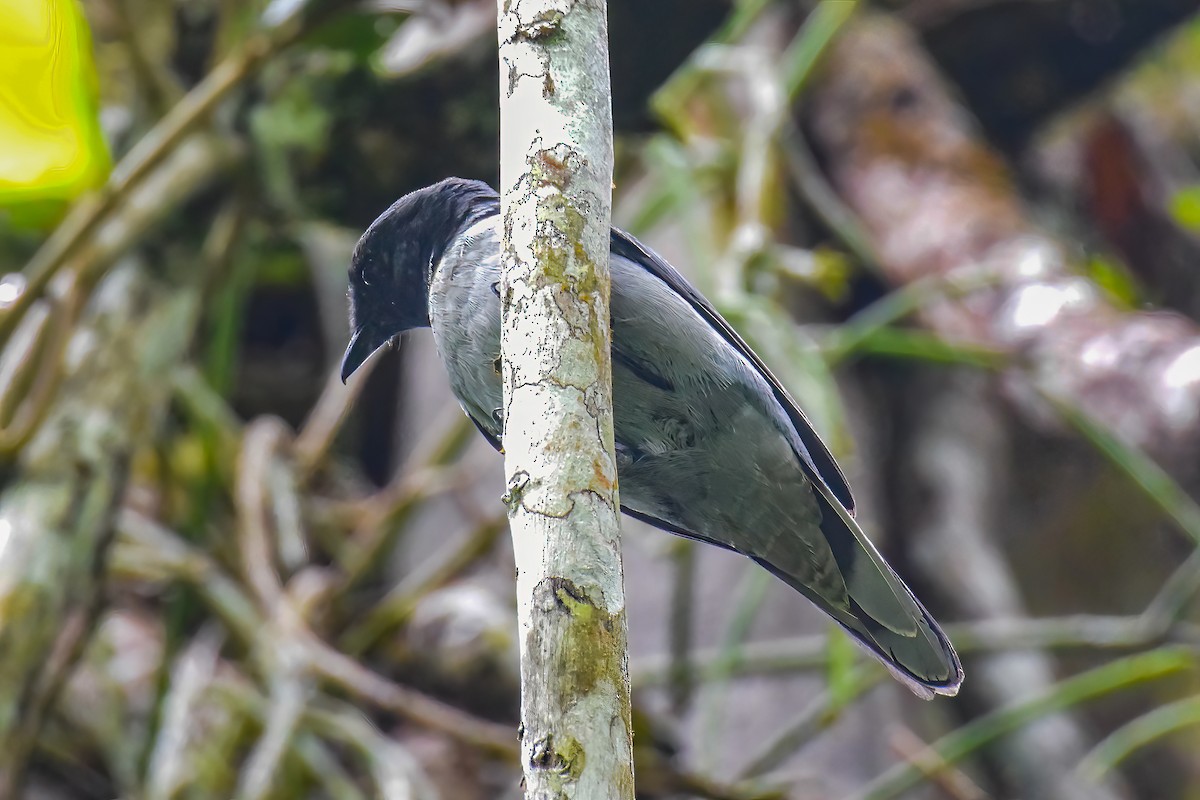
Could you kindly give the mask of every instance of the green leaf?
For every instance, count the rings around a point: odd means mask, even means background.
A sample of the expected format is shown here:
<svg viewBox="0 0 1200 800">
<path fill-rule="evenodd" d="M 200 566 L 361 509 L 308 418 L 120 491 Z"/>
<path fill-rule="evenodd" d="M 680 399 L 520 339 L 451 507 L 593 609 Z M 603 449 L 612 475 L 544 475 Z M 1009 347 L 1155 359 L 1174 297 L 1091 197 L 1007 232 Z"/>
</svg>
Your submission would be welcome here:
<svg viewBox="0 0 1200 800">
<path fill-rule="evenodd" d="M 1200 186 L 1192 186 L 1179 191 L 1169 200 L 1169 211 L 1174 220 L 1183 227 L 1193 231 L 1200 231 Z"/>
<path fill-rule="evenodd" d="M 1143 451 L 1122 441 L 1112 432 L 1092 419 L 1086 412 L 1074 405 L 1043 392 L 1043 396 L 1053 405 L 1060 415 L 1123 472 L 1162 510 L 1184 530 L 1196 543 L 1200 545 L 1200 507 L 1174 479 Z"/>
<path fill-rule="evenodd" d="M 700 194 L 695 175 L 689 162 L 687 151 L 672 137 L 659 135 L 652 138 L 645 147 L 642 157 L 644 164 L 654 177 L 650 191 L 637 208 L 625 227 L 634 235 L 642 235 L 666 219 L 677 217 L 686 212 L 685 205 L 694 202 Z"/>
<path fill-rule="evenodd" d="M 827 639 L 827 648 L 828 664 L 826 673 L 828 689 L 830 697 L 829 706 L 835 712 L 843 708 L 859 696 L 863 683 L 856 669 L 857 649 L 850 637 L 842 634 L 839 628 L 835 628 L 833 633 Z"/>
<path fill-rule="evenodd" d="M 394 16 L 374 13 L 341 13 L 309 35 L 308 42 L 312 45 L 334 50 L 351 55 L 356 63 L 369 64 L 372 58 L 401 25 L 408 21 L 407 17 L 402 20 Z"/>
<path fill-rule="evenodd" d="M 694 95 L 707 76 L 707 72 L 699 65 L 706 46 L 701 46 L 692 55 L 655 93 L 650 100 L 650 106 L 659 117 L 670 126 L 679 127 L 686 116 L 684 109 L 688 99 Z M 729 43 L 740 39 L 757 19 L 771 4 L 771 0 L 742 0 L 734 5 L 734 9 L 718 31 L 708 41 L 708 45 Z"/>
<path fill-rule="evenodd" d="M 1151 744 L 1161 738 L 1189 727 L 1200 726 L 1200 696 L 1192 696 L 1158 707 L 1115 730 L 1097 745 L 1081 762 L 1078 771 L 1086 780 L 1097 781 L 1138 750 Z"/>
<path fill-rule="evenodd" d="M 0 2 L 0 76 L 0 208 L 17 209 L 34 207 L 36 218 L 47 218 L 47 202 L 59 209 L 68 201 L 103 182 L 111 168 L 110 156 L 99 126 L 96 81 L 88 25 L 75 0 L 40 0 L 36 2 Z"/>
<path fill-rule="evenodd" d="M 943 364 L 959 364 L 991 370 L 1001 369 L 1008 364 L 1008 354 L 1001 350 L 971 343 L 949 341 L 928 332 L 906 328 L 884 327 L 863 332 L 853 344 L 853 353 L 857 355 L 870 355 L 897 358 L 905 358 Z M 842 358 L 848 351 L 840 350 L 834 353 L 835 358 Z"/>
<path fill-rule="evenodd" d="M 756 618 L 773 580 L 769 573 L 755 566 L 747 566 L 735 595 L 737 599 L 733 614 L 724 632 L 719 656 L 713 666 L 711 681 L 707 689 L 701 709 L 702 733 L 701 751 L 709 760 L 714 756 L 719 733 L 723 728 L 723 713 L 730 681 L 741 658 L 744 643 Z"/>
<path fill-rule="evenodd" d="M 933 743 L 930 747 L 938 761 L 951 765 L 982 749 L 1001 737 L 1043 718 L 1080 704 L 1138 684 L 1186 670 L 1195 666 L 1194 655 L 1181 648 L 1163 648 L 1124 658 L 1069 678 L 1026 700 L 984 715 Z M 904 763 L 890 769 L 870 784 L 859 796 L 863 800 L 885 800 L 898 796 L 921 783 L 927 776 L 920 765 Z"/>
<path fill-rule="evenodd" d="M 894 325 L 933 303 L 966 296 L 972 291 L 994 285 L 995 277 L 984 274 L 958 276 L 952 279 L 944 277 L 922 279 L 894 290 L 857 313 L 843 324 L 829 332 L 821 344 L 821 348 L 830 364 L 835 365 L 870 348 L 872 338 L 881 333 L 886 334 Z"/>
<path fill-rule="evenodd" d="M 854 13 L 858 5 L 857 0 L 840 0 L 840 2 L 827 2 L 816 4 L 793 41 L 781 56 L 783 84 L 789 98 L 795 98 L 804 87 L 821 57 L 843 26 Z"/>
<path fill-rule="evenodd" d="M 1100 256 L 1094 256 L 1087 265 L 1087 276 L 1101 288 L 1116 305 L 1126 310 L 1131 309 L 1137 305 L 1140 293 L 1136 280 L 1123 264 Z"/>
</svg>

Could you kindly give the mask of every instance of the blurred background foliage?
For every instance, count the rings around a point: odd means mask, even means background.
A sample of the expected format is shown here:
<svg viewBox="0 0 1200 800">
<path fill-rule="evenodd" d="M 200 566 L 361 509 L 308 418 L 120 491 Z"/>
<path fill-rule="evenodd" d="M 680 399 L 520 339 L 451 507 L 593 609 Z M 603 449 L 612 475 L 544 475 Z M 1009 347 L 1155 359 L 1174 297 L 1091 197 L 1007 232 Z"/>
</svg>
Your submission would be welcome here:
<svg viewBox="0 0 1200 800">
<path fill-rule="evenodd" d="M 0 171 L 0 207 L 6 208 L 17 222 L 32 216 L 31 224 L 44 223 L 61 212 L 64 203 L 82 192 L 96 187 L 106 177 L 110 164 L 97 113 L 97 91 L 88 25 L 79 6 L 72 2 L 25 3 L 7 0 L 2 8 L 7 23 L 0 30 L 0 95 L 3 99 L 0 147 L 5 159 Z"/>
<path fill-rule="evenodd" d="M 1200 796 L 1197 593 L 1200 588 L 1200 167 L 1200 5 L 1194 0 L 841 0 L 613 0 L 609 3 L 617 145 L 616 218 L 690 275 L 794 392 L 849 469 L 867 529 L 952 634 L 968 667 L 963 696 L 926 704 L 904 695 L 800 598 L 743 560 L 625 522 L 640 798 L 1184 798 Z M 346 336 L 345 267 L 358 233 L 399 195 L 449 175 L 497 179 L 495 4 L 485 0 L 0 0 L 0 759 L 0 796 L 36 798 L 518 798 L 516 629 L 499 460 L 471 431 L 449 395 L 428 337 L 416 333 L 344 388 L 334 375 Z M 53 129 L 72 147 L 71 166 L 38 158 Z"/>
</svg>

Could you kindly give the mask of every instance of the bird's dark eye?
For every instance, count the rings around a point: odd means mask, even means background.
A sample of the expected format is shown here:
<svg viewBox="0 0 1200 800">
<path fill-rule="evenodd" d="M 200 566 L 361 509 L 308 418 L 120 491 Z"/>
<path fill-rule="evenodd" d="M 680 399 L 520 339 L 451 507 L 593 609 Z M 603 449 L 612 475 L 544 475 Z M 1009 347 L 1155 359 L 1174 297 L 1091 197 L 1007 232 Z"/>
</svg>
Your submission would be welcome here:
<svg viewBox="0 0 1200 800">
<path fill-rule="evenodd" d="M 354 255 L 351 262 L 354 266 L 354 275 L 351 277 L 364 286 L 371 286 L 374 282 L 374 277 L 372 267 L 373 259 L 361 253 L 361 247 Z"/>
<path fill-rule="evenodd" d="M 378 257 L 372 256 L 365 261 L 362 268 L 361 277 L 362 284 L 365 286 L 382 285 L 386 284 L 385 276 L 383 271 L 384 266 Z"/>
</svg>

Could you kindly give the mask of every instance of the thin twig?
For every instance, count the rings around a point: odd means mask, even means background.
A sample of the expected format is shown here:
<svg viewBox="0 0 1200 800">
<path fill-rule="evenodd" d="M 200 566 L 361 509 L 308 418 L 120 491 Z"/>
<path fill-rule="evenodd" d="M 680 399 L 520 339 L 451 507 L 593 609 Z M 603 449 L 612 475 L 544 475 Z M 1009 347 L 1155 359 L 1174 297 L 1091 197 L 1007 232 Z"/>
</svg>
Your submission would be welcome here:
<svg viewBox="0 0 1200 800">
<path fill-rule="evenodd" d="M 235 797 L 239 800 L 259 800 L 268 796 L 274 785 L 284 757 L 291 746 L 297 731 L 303 711 L 311 696 L 312 689 L 298 671 L 272 675 L 270 695 L 267 700 L 268 709 L 262 735 L 252 751 L 243 770 Z"/>
<path fill-rule="evenodd" d="M 403 579 L 352 627 L 343 636 L 341 644 L 346 653 L 355 654 L 364 652 L 388 632 L 405 624 L 422 598 L 444 585 L 492 551 L 497 540 L 507 528 L 505 514 L 499 513 L 477 527 L 461 541 L 450 545 Z"/>
<path fill-rule="evenodd" d="M 198 733 L 195 719 L 196 711 L 216 674 L 222 640 L 216 630 L 211 628 L 201 631 L 178 657 L 172 667 L 169 687 L 163 703 L 162 718 L 149 758 L 144 786 L 146 800 L 169 800 L 189 778 L 188 755 L 192 748 L 192 737 Z"/>
<path fill-rule="evenodd" d="M 177 579 L 195 587 L 205 602 L 236 638 L 245 643 L 254 643 L 262 626 L 261 613 L 244 589 L 205 553 L 189 543 L 181 536 L 141 513 L 127 508 L 121 511 L 117 519 L 117 538 L 108 566 L 110 577 L 135 581 Z"/>
<path fill-rule="evenodd" d="M 441 732 L 490 754 L 515 760 L 518 753 L 515 731 L 505 726 L 486 721 L 406 687 L 393 683 L 331 647 L 310 631 L 302 630 L 302 640 L 307 660 L 313 674 L 338 687 L 350 695 L 414 723 Z M 118 544 L 127 537 L 143 546 L 133 553 L 124 553 L 119 546 L 114 558 L 116 569 L 128 572 L 133 565 L 163 571 L 192 585 L 206 602 L 231 624 L 231 630 L 245 645 L 254 646 L 266 624 L 259 610 L 242 589 L 205 554 L 172 532 L 128 509 L 120 516 Z"/>
<path fill-rule="evenodd" d="M 1200 652 L 1200 626 L 1176 622 L 1163 629 L 1148 625 L 1143 615 L 1111 616 L 1082 614 L 1038 619 L 993 619 L 944 626 L 947 634 L 961 653 L 988 653 L 1030 650 L 1062 650 L 1135 651 L 1165 644 L 1172 644 Z M 688 665 L 698 681 L 722 680 L 726 678 L 762 675 L 784 675 L 802 671 L 826 670 L 829 665 L 826 635 L 819 635 L 744 644 L 733 666 L 724 663 L 726 656 L 723 648 L 710 648 L 693 651 Z M 640 688 L 666 685 L 670 677 L 670 661 L 668 655 L 638 658 L 632 665 L 633 683 Z"/>
<path fill-rule="evenodd" d="M 379 797 L 383 800 L 435 800 L 437 795 L 424 774 L 419 763 L 408 750 L 373 726 L 358 710 L 347 704 L 324 699 L 320 699 L 306 710 L 305 723 L 329 738 L 342 741 L 355 750 L 367 765 Z"/>
<path fill-rule="evenodd" d="M 204 430 L 213 432 L 221 449 L 232 461 L 240 446 L 242 434 L 242 422 L 219 394 L 215 391 L 194 364 L 184 364 L 172 373 L 173 398 L 191 423 Z"/>
<path fill-rule="evenodd" d="M 827 730 L 840 718 L 840 714 L 850 705 L 863 697 L 880 682 L 885 673 L 881 670 L 869 666 L 864 670 L 860 665 L 852 675 L 850 688 L 836 692 L 825 690 L 816 697 L 779 733 L 753 756 L 739 774 L 741 781 L 759 777 L 775 769 L 818 735 Z"/>
<path fill-rule="evenodd" d="M 362 543 L 349 552 L 341 566 L 346 576 L 343 591 L 354 586 L 379 564 L 381 558 L 393 545 L 402 528 L 403 523 L 414 510 L 419 501 L 458 485 L 461 475 L 461 467 L 447 468 L 471 439 L 473 428 L 464 416 L 455 413 L 446 426 L 437 429 L 417 447 L 414 455 L 388 486 L 357 505 L 358 522 L 352 540 Z"/>
<path fill-rule="evenodd" d="M 65 376 L 63 361 L 66 348 L 82 310 L 84 294 L 77 281 L 72 279 L 52 308 L 46 321 L 39 331 L 40 335 L 32 338 L 25 351 L 16 357 L 29 361 L 36 371 L 32 384 L 23 398 L 16 399 L 2 398 L 15 404 L 10 421 L 0 420 L 0 462 L 14 458 L 32 438 L 53 406 L 52 400 Z"/>
<path fill-rule="evenodd" d="M 772 579 L 769 574 L 760 569 L 747 569 L 743 574 L 732 615 L 726 627 L 717 658 L 713 663 L 714 668 L 711 682 L 716 684 L 708 693 L 700 708 L 703 736 L 702 751 L 708 759 L 714 756 L 719 731 L 723 729 L 723 718 L 729 681 L 743 661 L 746 647 L 745 639 L 765 598 Z"/>
<path fill-rule="evenodd" d="M 269 610 L 278 603 L 281 591 L 280 579 L 274 565 L 274 552 L 269 531 L 267 476 L 276 453 L 289 442 L 290 436 L 282 422 L 274 418 L 260 418 L 249 425 L 243 438 L 242 451 L 238 460 L 238 471 L 235 495 L 238 509 L 239 531 L 238 540 L 245 577 L 263 608 Z"/>
<path fill-rule="evenodd" d="M 1077 771 L 1085 780 L 1098 781 L 1136 751 L 1168 735 L 1190 727 L 1200 726 L 1200 697 L 1191 696 L 1156 707 L 1113 731 L 1100 742 L 1081 760 Z"/>
<path fill-rule="evenodd" d="M 233 164 L 238 154 L 238 148 L 213 136 L 198 135 L 179 145 L 161 167 L 129 197 L 118 213 L 111 216 L 90 243 L 78 253 L 72 264 L 72 273 L 62 295 L 65 299 L 50 328 L 69 332 L 105 268 L 124 253 L 171 209 L 190 196 L 216 174 Z M 37 352 L 33 384 L 21 407 L 25 412 L 0 434 L 0 458 L 9 457 L 35 433 L 61 382 L 65 344 L 51 337 L 50 347 Z M 27 287 L 17 300 L 31 298 Z M 7 398 L 3 401 L 11 408 L 19 401 Z M 0 311 L 0 329 L 8 318 Z M 0 333 L 0 345 L 12 340 Z M 11 319 L 14 325 L 20 320 L 14 315 Z"/>
<path fill-rule="evenodd" d="M 281 565 L 287 573 L 293 573 L 309 562 L 308 545 L 297 477 L 292 459 L 273 458 L 269 463 L 267 475 L 262 476 L 270 494 L 270 502 L 277 554 Z"/>
<path fill-rule="evenodd" d="M 304 644 L 306 626 L 304 620 L 317 600 L 324 595 L 325 581 L 305 579 L 311 573 L 302 573 L 289 584 L 287 593 L 280 596 L 268 619 L 268 626 L 259 644 L 267 644 L 269 648 L 260 658 L 269 687 L 263 732 L 243 768 L 236 796 L 240 800 L 260 800 L 268 795 L 274 785 L 284 757 L 298 731 L 302 714 L 315 692 L 310 676 Z"/>
<path fill-rule="evenodd" d="M 349 776 L 338 759 L 325 743 L 324 738 L 343 738 L 329 733 L 324 725 L 314 719 L 314 705 L 322 701 L 317 697 L 312 703 L 304 707 L 301 721 L 304 729 L 298 731 L 291 741 L 291 749 L 298 755 L 312 777 L 318 781 L 334 800 L 364 800 L 367 796 Z M 263 723 L 266 718 L 266 701 L 248 681 L 224 678 L 214 681 L 212 689 L 234 709 Z M 380 796 L 386 799 L 387 795 L 380 791 Z"/>
<path fill-rule="evenodd" d="M 788 102 L 793 104 L 803 93 L 816 67 L 843 27 L 857 11 L 858 0 L 844 0 L 836 3 L 818 3 L 811 11 L 786 51 L 780 56 L 781 68 L 780 81 L 785 91 Z"/>
<path fill-rule="evenodd" d="M 670 675 L 668 689 L 672 714 L 680 720 L 690 707 L 694 692 L 694 679 L 689 658 L 692 649 L 695 599 L 696 555 L 696 546 L 693 541 L 682 538 L 671 542 L 672 582 L 669 613 L 668 648 L 670 660 Z"/>
<path fill-rule="evenodd" d="M 358 371 L 343 385 L 338 369 L 329 373 L 324 389 L 317 402 L 297 435 L 294 447 L 297 474 L 297 478 L 301 485 L 307 484 L 325 459 L 346 418 L 366 383 L 367 372 Z"/>
<path fill-rule="evenodd" d="M 988 795 L 961 771 L 949 764 L 933 749 L 910 729 L 904 726 L 898 726 L 892 737 L 892 743 L 897 752 L 908 762 L 924 772 L 929 781 L 937 785 L 947 796 L 956 800 L 987 800 Z"/>
<path fill-rule="evenodd" d="M 780 140 L 785 162 L 794 185 L 814 213 L 837 237 L 861 265 L 876 274 L 880 274 L 879 260 L 866 228 L 848 205 L 842 201 L 820 169 L 805 138 L 793 121 L 789 119 L 785 122 Z"/>
<path fill-rule="evenodd" d="M 145 27 L 134 19 L 136 13 L 129 7 L 129 0 L 108 0 L 108 4 L 117 20 L 134 73 L 143 90 L 146 101 L 155 115 L 161 115 L 179 100 L 182 94 L 181 86 L 164 64 L 156 62 L 149 54 L 142 34 Z"/>
<path fill-rule="evenodd" d="M 516 761 L 519 755 L 516 731 L 511 727 L 486 721 L 411 689 L 395 683 L 366 668 L 353 659 L 333 649 L 314 637 L 308 640 L 310 662 L 315 673 L 348 694 L 424 727 L 447 734 L 490 755 Z"/>
</svg>

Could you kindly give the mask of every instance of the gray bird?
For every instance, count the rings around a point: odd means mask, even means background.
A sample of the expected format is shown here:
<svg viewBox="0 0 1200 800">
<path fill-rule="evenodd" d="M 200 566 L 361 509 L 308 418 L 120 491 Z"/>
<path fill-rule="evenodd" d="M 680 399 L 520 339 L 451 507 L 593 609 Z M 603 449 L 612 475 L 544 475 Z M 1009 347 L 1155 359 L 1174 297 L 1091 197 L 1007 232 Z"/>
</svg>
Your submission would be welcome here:
<svg viewBox="0 0 1200 800">
<path fill-rule="evenodd" d="M 864 535 L 853 517 L 854 501 L 842 471 L 799 408 L 759 358 L 706 299 L 669 264 L 631 236 L 614 228 L 610 236 L 612 363 L 616 452 L 622 511 L 661 529 L 747 555 L 805 596 L 836 621 L 918 696 L 956 695 L 963 677 L 960 662 L 942 630 Z M 499 195 L 485 183 L 452 178 L 402 197 L 372 224 L 357 244 L 349 271 L 352 336 L 341 367 L 344 381 L 376 350 L 410 329 L 430 326 L 456 398 L 483 435 L 498 449 L 503 430 L 500 361 Z"/>
</svg>

